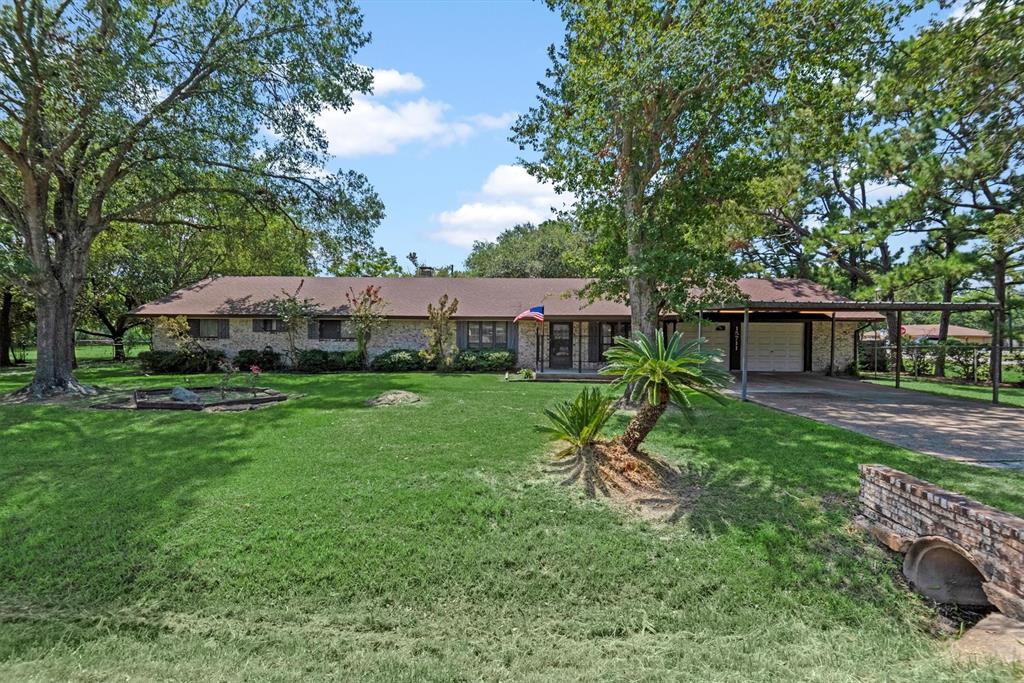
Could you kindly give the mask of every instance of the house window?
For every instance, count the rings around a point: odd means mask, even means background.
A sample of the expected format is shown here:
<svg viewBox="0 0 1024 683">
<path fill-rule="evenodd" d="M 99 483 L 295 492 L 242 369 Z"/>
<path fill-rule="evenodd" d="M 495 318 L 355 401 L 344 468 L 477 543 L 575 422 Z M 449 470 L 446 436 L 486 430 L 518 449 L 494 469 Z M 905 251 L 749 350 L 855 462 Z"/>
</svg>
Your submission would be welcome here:
<svg viewBox="0 0 1024 683">
<path fill-rule="evenodd" d="M 206 339 L 228 338 L 228 321 L 224 319 L 201 318 L 203 319 L 189 319 L 189 326 L 190 334 L 193 338 Z"/>
<path fill-rule="evenodd" d="M 507 323 L 503 321 L 472 321 L 467 323 L 467 348 L 476 349 L 507 348 Z"/>
<path fill-rule="evenodd" d="M 319 320 L 319 338 L 327 340 L 339 340 L 343 338 L 342 331 L 342 321 L 338 320 Z"/>
<path fill-rule="evenodd" d="M 272 318 L 268 318 L 264 319 L 254 319 L 254 332 L 269 333 L 281 333 L 286 331 L 283 320 Z"/>
<path fill-rule="evenodd" d="M 630 333 L 630 322 L 602 322 L 600 325 L 600 337 L 599 344 L 601 357 L 604 358 L 605 353 L 614 343 L 615 338 L 621 336 L 628 337 Z"/>
</svg>

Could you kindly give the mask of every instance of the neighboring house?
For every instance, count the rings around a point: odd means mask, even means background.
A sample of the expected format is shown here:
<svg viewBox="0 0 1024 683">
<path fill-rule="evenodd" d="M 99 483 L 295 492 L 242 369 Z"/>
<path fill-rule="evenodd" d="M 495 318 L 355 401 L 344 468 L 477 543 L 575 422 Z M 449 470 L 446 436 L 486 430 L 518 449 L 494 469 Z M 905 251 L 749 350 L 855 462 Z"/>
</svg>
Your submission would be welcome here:
<svg viewBox="0 0 1024 683">
<path fill-rule="evenodd" d="M 593 372 L 603 364 L 603 355 L 616 336 L 630 333 L 630 310 L 624 303 L 608 300 L 588 302 L 577 293 L 589 281 L 581 279 L 525 279 L 410 277 L 399 278 L 293 277 L 222 277 L 205 280 L 133 311 L 140 317 L 181 316 L 188 318 L 194 334 L 207 348 L 219 348 L 231 355 L 242 349 L 287 349 L 285 339 L 272 315 L 271 301 L 287 292 L 314 301 L 323 313 L 310 321 L 301 349 L 354 350 L 356 341 L 347 316 L 346 292 L 377 285 L 386 303 L 386 324 L 372 335 L 370 357 L 395 348 L 421 349 L 426 346 L 427 306 L 446 294 L 459 300 L 456 323 L 458 349 L 510 349 L 517 353 L 519 366 L 540 370 Z M 856 331 L 867 323 L 883 320 L 876 312 L 837 311 L 834 328 L 827 312 L 771 311 L 771 302 L 829 302 L 846 300 L 808 280 L 770 279 L 742 279 L 738 284 L 740 292 L 757 305 L 750 312 L 748 367 L 749 371 L 822 372 L 829 368 L 833 330 L 835 335 L 834 367 L 841 372 L 853 363 Z M 665 333 L 679 331 L 689 338 L 704 336 L 710 346 L 722 350 L 725 364 L 734 371 L 740 368 L 742 305 L 703 311 L 699 319 L 681 320 L 675 315 L 662 316 Z M 528 308 L 544 306 L 543 322 L 513 319 Z M 173 343 L 156 332 L 153 343 L 156 350 L 172 350 Z"/>
<path fill-rule="evenodd" d="M 991 342 L 992 334 L 988 331 L 956 325 L 948 325 L 947 339 L 976 344 L 987 344 Z M 939 340 L 939 324 L 904 324 L 902 336 L 907 339 L 915 340 Z M 868 331 L 863 334 L 863 338 L 867 341 L 884 341 L 887 337 L 887 331 L 882 330 L 878 331 Z"/>
</svg>

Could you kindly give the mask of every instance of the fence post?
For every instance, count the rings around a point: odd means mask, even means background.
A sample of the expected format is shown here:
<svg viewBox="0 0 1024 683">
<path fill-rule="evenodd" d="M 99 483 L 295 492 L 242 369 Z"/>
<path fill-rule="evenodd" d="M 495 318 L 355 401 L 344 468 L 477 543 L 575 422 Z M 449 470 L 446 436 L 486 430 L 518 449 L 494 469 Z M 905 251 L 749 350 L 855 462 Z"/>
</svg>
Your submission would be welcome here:
<svg viewBox="0 0 1024 683">
<path fill-rule="evenodd" d="M 974 384 L 978 384 L 978 350 L 974 349 L 972 354 L 973 358 L 972 363 L 972 380 Z"/>
</svg>

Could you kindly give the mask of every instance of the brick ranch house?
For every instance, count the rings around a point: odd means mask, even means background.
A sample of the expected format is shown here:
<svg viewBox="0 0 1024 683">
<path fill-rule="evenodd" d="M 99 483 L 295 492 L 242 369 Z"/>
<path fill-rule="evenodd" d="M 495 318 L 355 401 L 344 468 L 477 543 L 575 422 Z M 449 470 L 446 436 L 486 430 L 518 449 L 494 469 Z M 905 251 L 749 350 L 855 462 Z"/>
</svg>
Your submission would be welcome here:
<svg viewBox="0 0 1024 683">
<path fill-rule="evenodd" d="M 311 320 L 299 348 L 338 351 L 355 349 L 355 340 L 347 317 L 346 292 L 376 285 L 386 303 L 386 324 L 372 336 L 369 352 L 371 357 L 392 349 L 424 349 L 426 342 L 427 306 L 446 294 L 460 301 L 455 319 L 459 349 L 508 349 L 517 352 L 519 366 L 553 372 L 595 372 L 603 363 L 603 355 L 615 336 L 629 334 L 629 307 L 618 301 L 600 300 L 590 303 L 576 294 L 588 281 L 568 278 L 523 279 L 414 277 L 394 278 L 325 277 L 213 277 L 134 310 L 138 317 L 185 316 L 194 334 L 207 348 L 222 349 L 230 356 L 244 349 L 286 351 L 287 343 L 271 313 L 271 301 L 287 292 L 315 301 L 322 314 Z M 832 302 L 846 300 L 812 281 L 792 279 L 743 279 L 738 282 L 740 292 L 752 302 L 749 332 L 748 369 L 752 371 L 795 372 L 827 372 L 832 361 L 837 372 L 845 371 L 853 364 L 857 331 L 867 323 L 884 319 L 874 312 L 840 311 L 833 313 L 771 310 L 771 302 Z M 700 333 L 711 346 L 721 349 L 729 370 L 740 369 L 742 305 L 703 311 L 698 319 L 682 320 L 677 315 L 663 315 L 662 322 L 666 335 L 678 331 L 691 338 Z M 512 321 L 517 315 L 534 306 L 544 306 L 544 321 Z M 153 342 L 154 350 L 173 350 L 173 343 L 156 331 Z M 835 334 L 834 357 L 830 342 Z"/>
</svg>

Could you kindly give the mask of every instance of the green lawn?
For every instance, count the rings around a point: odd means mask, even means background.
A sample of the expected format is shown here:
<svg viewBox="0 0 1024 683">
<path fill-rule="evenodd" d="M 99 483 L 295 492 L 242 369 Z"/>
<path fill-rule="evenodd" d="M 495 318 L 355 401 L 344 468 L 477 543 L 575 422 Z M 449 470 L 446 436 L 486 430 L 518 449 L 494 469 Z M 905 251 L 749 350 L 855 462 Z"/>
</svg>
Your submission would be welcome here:
<svg viewBox="0 0 1024 683">
<path fill-rule="evenodd" d="M 973 399 L 987 402 L 991 402 L 992 394 L 991 386 L 967 384 L 961 384 L 923 379 L 909 379 L 902 378 L 900 388 L 941 395 Z M 1000 402 L 1009 405 L 1024 407 L 1024 388 L 1014 387 L 1001 387 L 999 392 Z M 890 378 L 876 378 L 866 377 L 867 381 L 888 386 L 894 386 L 894 380 Z"/>
<path fill-rule="evenodd" d="M 857 486 L 857 462 L 885 463 L 1020 514 L 1024 512 L 1024 475 L 937 460 L 750 404 L 703 405 L 692 427 L 670 414 L 654 433 L 650 447 L 700 472 L 705 488 L 695 507 L 674 526 L 645 523 L 557 484 L 542 470 L 549 447 L 533 428 L 544 405 L 578 392 L 580 385 L 500 381 L 496 376 L 354 375 L 269 375 L 267 385 L 306 396 L 259 412 L 227 414 L 96 411 L 58 406 L 0 406 L 0 680 L 295 680 L 351 679 L 375 681 L 578 680 L 1012 681 L 1016 672 L 1004 667 L 958 668 L 939 654 L 945 643 L 931 634 L 932 611 L 897 582 L 898 562 L 849 527 Z M 79 373 L 88 382 L 127 386 L 171 384 L 172 378 L 138 378 L 128 369 L 97 365 Z M 389 387 L 418 391 L 426 403 L 385 409 L 364 409 L 363 400 Z M 0 392 L 17 388 L 28 372 L 0 373 Z"/>
</svg>

